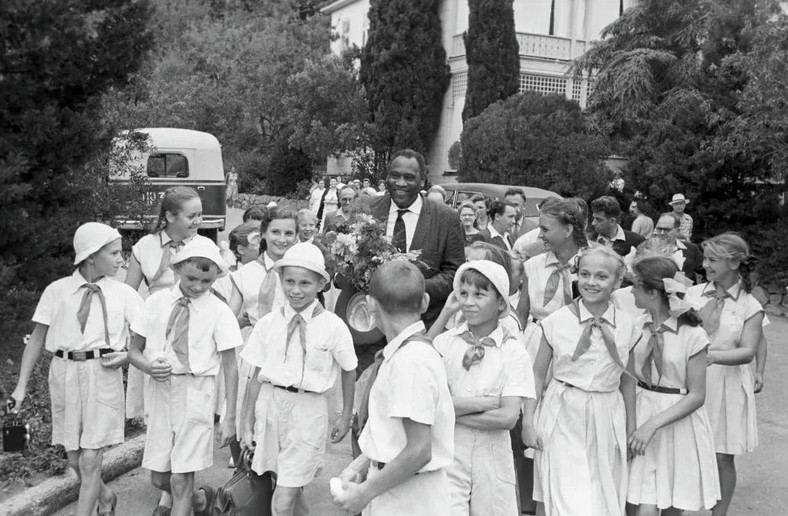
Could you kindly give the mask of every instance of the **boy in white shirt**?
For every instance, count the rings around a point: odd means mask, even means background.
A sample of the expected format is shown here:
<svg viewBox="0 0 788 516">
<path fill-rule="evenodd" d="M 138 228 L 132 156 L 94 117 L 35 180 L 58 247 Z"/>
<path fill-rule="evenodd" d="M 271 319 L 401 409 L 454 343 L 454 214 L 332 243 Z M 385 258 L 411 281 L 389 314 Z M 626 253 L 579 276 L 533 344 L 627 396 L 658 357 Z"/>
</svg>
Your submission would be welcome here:
<svg viewBox="0 0 788 516">
<path fill-rule="evenodd" d="M 272 501 L 272 513 L 277 516 L 309 514 L 302 488 L 311 482 L 322 468 L 328 431 L 328 415 L 326 393 L 335 384 L 341 368 L 343 413 L 333 426 L 330 439 L 335 443 L 341 441 L 349 430 L 355 387 L 357 360 L 350 331 L 340 318 L 324 309 L 316 297 L 329 280 L 322 252 L 312 244 L 304 242 L 292 246 L 274 266 L 280 277 L 286 300 L 285 306 L 269 313 L 258 321 L 241 356 L 254 367 L 242 411 L 243 430 L 242 447 L 255 450 L 252 468 L 260 476 L 270 471 L 276 474 L 276 487 Z"/>
<path fill-rule="evenodd" d="M 62 444 L 66 450 L 69 465 L 80 479 L 80 490 L 76 515 L 81 516 L 92 514 L 114 514 L 117 497 L 102 481 L 101 472 L 104 447 L 124 442 L 124 393 L 122 371 L 118 368 L 125 363 L 124 349 L 128 333 L 128 326 L 139 318 L 143 301 L 131 287 L 112 279 L 123 261 L 121 253 L 121 236 L 116 229 L 92 221 L 79 227 L 74 234 L 75 261 L 76 269 L 72 275 L 53 282 L 44 290 L 32 319 L 36 325 L 23 354 L 18 383 L 8 402 L 8 409 L 15 413 L 21 408 L 32 371 L 44 347 L 53 354 L 49 375 L 49 388 L 52 407 L 52 444 Z"/>
<path fill-rule="evenodd" d="M 452 463 L 453 449 L 454 412 L 442 359 L 431 343 L 420 317 L 429 303 L 422 274 L 414 265 L 404 261 L 393 261 L 381 265 L 372 276 L 368 299 L 378 325 L 388 340 L 377 376 L 370 390 L 368 419 L 359 439 L 362 454 L 340 474 L 343 490 L 335 495 L 335 502 L 353 514 L 361 512 L 366 516 L 436 516 L 449 514 L 449 485 L 444 469 Z"/>
<path fill-rule="evenodd" d="M 466 262 L 458 270 L 454 280 L 454 295 L 465 318 L 462 324 L 436 337 L 434 346 L 442 354 L 456 416 L 454 461 L 447 469 L 451 490 L 451 515 L 506 516 L 518 513 L 513 456 L 509 432 L 516 424 L 524 397 L 535 398 L 532 365 L 520 333 L 511 333 L 499 320 L 508 313 L 509 278 L 503 266 L 487 260 Z"/>
<path fill-rule="evenodd" d="M 135 333 L 129 352 L 129 362 L 153 378 L 145 392 L 149 404 L 148 425 L 142 466 L 150 470 L 153 486 L 172 494 L 173 502 L 170 514 L 178 516 L 209 514 L 215 492 L 208 486 L 194 491 L 194 472 L 211 467 L 213 460 L 215 380 L 221 365 L 224 373 L 226 399 L 233 401 L 226 404 L 226 413 L 216 440 L 223 446 L 228 445 L 235 433 L 235 404 L 238 379 L 235 348 L 242 345 L 242 337 L 235 317 L 227 305 L 210 292 L 215 279 L 226 274 L 228 268 L 215 244 L 195 239 L 186 244 L 172 259 L 172 266 L 180 276 L 180 281 L 170 290 L 159 291 L 146 299 L 144 320 L 130 328 Z M 155 514 L 167 514 L 167 508 L 158 506 Z"/>
</svg>

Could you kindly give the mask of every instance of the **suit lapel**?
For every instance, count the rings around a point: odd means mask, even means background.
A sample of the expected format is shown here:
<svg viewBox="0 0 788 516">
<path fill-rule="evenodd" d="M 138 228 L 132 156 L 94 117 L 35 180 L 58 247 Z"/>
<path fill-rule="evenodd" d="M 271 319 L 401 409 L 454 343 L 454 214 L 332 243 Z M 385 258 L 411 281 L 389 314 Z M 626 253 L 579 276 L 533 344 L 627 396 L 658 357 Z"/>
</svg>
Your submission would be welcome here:
<svg viewBox="0 0 788 516">
<path fill-rule="evenodd" d="M 422 205 L 421 212 L 418 217 L 417 223 L 411 243 L 410 250 L 424 249 L 424 242 L 427 235 L 428 225 L 432 218 L 432 210 L 429 202 L 422 196 Z"/>
<path fill-rule="evenodd" d="M 381 223 L 387 224 L 391 203 L 392 202 L 390 196 L 387 194 L 374 200 L 372 206 L 372 213 L 373 217 Z"/>
</svg>

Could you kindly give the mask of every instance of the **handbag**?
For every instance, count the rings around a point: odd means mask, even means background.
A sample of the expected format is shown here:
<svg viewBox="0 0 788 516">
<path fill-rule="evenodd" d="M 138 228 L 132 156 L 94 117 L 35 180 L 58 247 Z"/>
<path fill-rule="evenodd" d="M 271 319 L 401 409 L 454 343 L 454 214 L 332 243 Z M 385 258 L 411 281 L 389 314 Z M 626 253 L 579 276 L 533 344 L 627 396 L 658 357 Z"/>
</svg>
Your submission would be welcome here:
<svg viewBox="0 0 788 516">
<path fill-rule="evenodd" d="M 252 453 L 244 449 L 239 459 L 240 467 L 230 480 L 217 490 L 210 516 L 271 516 L 271 503 L 274 487 L 271 475 L 267 474 L 260 476 L 251 470 Z"/>
</svg>

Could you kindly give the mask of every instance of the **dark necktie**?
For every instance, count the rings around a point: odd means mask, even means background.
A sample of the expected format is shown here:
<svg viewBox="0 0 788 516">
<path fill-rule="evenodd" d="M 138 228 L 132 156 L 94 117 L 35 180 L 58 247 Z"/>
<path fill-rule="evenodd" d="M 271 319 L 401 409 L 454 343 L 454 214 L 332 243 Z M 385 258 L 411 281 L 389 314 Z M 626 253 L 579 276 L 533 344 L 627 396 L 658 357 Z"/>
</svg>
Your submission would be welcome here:
<svg viewBox="0 0 788 516">
<path fill-rule="evenodd" d="M 602 337 L 603 342 L 607 350 L 609 355 L 625 374 L 632 376 L 626 369 L 618 353 L 614 335 L 611 332 L 607 327 L 610 323 L 603 317 L 598 318 L 590 318 L 582 323 L 584 327 L 572 357 L 572 361 L 576 361 L 590 348 L 592 343 L 591 336 L 594 329 L 598 330 Z M 570 310 L 579 320 L 580 316 L 579 307 L 575 301 L 568 305 Z"/>
<path fill-rule="evenodd" d="M 266 271 L 266 276 L 261 283 L 258 293 L 258 320 L 263 318 L 267 314 L 272 311 L 275 297 L 276 286 L 279 280 L 278 274 L 272 266 L 270 269 L 266 267 L 264 255 L 261 255 L 258 261 Z"/>
<path fill-rule="evenodd" d="M 397 250 L 401 253 L 405 253 L 407 250 L 407 244 L 406 229 L 403 217 L 403 215 L 410 211 L 407 209 L 400 209 L 396 211 L 398 214 L 394 226 L 392 237 L 392 243 Z"/>
<path fill-rule="evenodd" d="M 84 334 L 86 324 L 89 316 L 93 295 L 98 295 L 102 309 L 105 333 L 105 342 L 108 348 L 110 347 L 110 341 L 108 327 L 108 318 L 106 300 L 101 289 L 98 285 L 91 283 L 85 283 L 79 287 L 86 289 L 77 312 L 77 318 L 79 322 L 81 332 Z"/>
<path fill-rule="evenodd" d="M 149 283 L 155 283 L 167 270 L 169 266 L 173 252 L 177 253 L 182 248 L 184 244 L 183 242 L 176 242 L 172 240 L 162 246 L 162 256 L 159 267 L 157 271 Z"/>
<path fill-rule="evenodd" d="M 469 370 L 475 364 L 481 362 L 485 355 L 485 347 L 495 347 L 495 342 L 490 336 L 479 339 L 474 336 L 469 329 L 458 336 L 469 345 L 462 359 L 462 364 L 465 370 Z"/>
<path fill-rule="evenodd" d="M 703 294 L 702 296 L 712 298 L 700 309 L 699 314 L 703 322 L 703 326 L 709 336 L 719 328 L 720 318 L 725 303 L 725 299 L 731 296 L 725 291 L 719 293 L 714 289 Z"/>
<path fill-rule="evenodd" d="M 303 380 L 306 356 L 307 352 L 306 335 L 306 327 L 307 323 L 298 311 L 288 323 L 284 361 L 287 362 L 287 356 L 291 340 L 296 330 L 298 330 L 300 347 L 302 348 L 302 357 L 301 382 Z M 318 302 L 313 310 L 312 319 L 313 319 L 325 311 L 324 307 Z M 281 312 L 284 317 L 285 314 L 285 307 L 282 307 Z"/>
<path fill-rule="evenodd" d="M 188 333 L 190 317 L 188 306 L 190 302 L 189 298 L 185 297 L 181 297 L 175 304 L 171 312 L 168 322 L 165 334 L 165 338 L 173 337 L 170 340 L 172 348 L 179 362 L 185 367 L 187 371 L 190 371 L 188 342 Z"/>
<path fill-rule="evenodd" d="M 645 357 L 641 372 L 646 382 L 649 386 L 653 386 L 652 377 L 652 363 L 656 366 L 657 372 L 657 383 L 658 385 L 662 375 L 662 361 L 664 346 L 664 337 L 663 333 L 671 328 L 664 325 L 658 326 L 652 322 L 646 322 L 644 327 L 650 330 L 650 337 L 646 345 Z"/>
<path fill-rule="evenodd" d="M 554 268 L 547 281 L 544 293 L 543 302 L 543 306 L 546 306 L 555 296 L 558 290 L 559 284 L 563 282 L 563 304 L 568 305 L 572 300 L 572 282 L 570 272 L 573 262 L 569 261 L 566 265 L 561 265 L 558 261 L 547 265 Z"/>
</svg>

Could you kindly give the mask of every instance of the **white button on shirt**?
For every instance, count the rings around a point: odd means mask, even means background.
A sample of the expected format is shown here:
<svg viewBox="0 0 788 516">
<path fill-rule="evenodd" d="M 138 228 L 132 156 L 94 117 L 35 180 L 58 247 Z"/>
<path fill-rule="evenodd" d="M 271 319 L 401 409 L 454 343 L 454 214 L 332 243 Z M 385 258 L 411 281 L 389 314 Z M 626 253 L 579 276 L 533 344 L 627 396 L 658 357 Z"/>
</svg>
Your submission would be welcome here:
<svg viewBox="0 0 788 516">
<path fill-rule="evenodd" d="M 454 433 L 455 415 L 442 358 L 431 345 L 423 341 L 413 341 L 398 350 L 399 346 L 409 337 L 424 330 L 423 322 L 412 324 L 385 346 L 383 353 L 384 359 L 370 392 L 368 421 L 359 439 L 359 446 L 366 456 L 378 462 L 389 463 L 401 453 L 407 444 L 407 440 L 401 419 L 406 418 L 419 423 L 431 426 L 431 437 L 432 453 L 430 462 L 422 468 L 421 472 L 440 469 L 452 463 L 454 452 Z"/>
<path fill-rule="evenodd" d="M 45 349 L 51 352 L 59 350 L 68 351 L 79 351 L 106 348 L 104 318 L 100 298 L 96 293 L 92 296 L 89 316 L 83 334 L 76 316 L 86 290 L 80 286 L 89 283 L 76 269 L 72 275 L 55 281 L 46 287 L 39 301 L 32 319 L 34 322 L 49 326 L 45 341 Z M 128 325 L 138 320 L 141 315 L 143 302 L 139 295 L 130 287 L 111 278 L 103 277 L 95 283 L 102 289 L 107 304 L 107 322 L 111 349 L 122 350 L 126 345 Z"/>
<path fill-rule="evenodd" d="M 406 243 L 408 253 L 409 252 L 418 220 L 423 204 L 420 194 L 413 203 L 407 208 L 408 212 L 404 213 L 402 217 L 405 225 L 406 233 Z M 392 200 L 387 222 L 386 233 L 387 237 L 393 237 L 394 227 L 397 219 L 399 207 Z"/>
<path fill-rule="evenodd" d="M 241 355 L 242 358 L 254 366 L 260 368 L 259 380 L 286 387 L 290 386 L 318 393 L 324 393 L 334 385 L 339 374 L 339 368 L 345 371 L 352 371 L 358 366 L 351 334 L 344 322 L 335 314 L 325 311 L 313 318 L 312 314 L 317 300 L 300 312 L 306 323 L 306 358 L 300 344 L 299 331 L 294 331 L 289 346 L 287 344 L 287 328 L 290 321 L 297 312 L 288 304 L 267 314 L 255 326 Z"/>
<path fill-rule="evenodd" d="M 194 376 L 212 376 L 218 374 L 221 361 L 219 352 L 239 347 L 243 343 L 237 320 L 227 305 L 212 294 L 208 292 L 196 298 L 191 298 L 188 305 L 189 315 L 188 344 L 190 370 Z M 148 298 L 145 303 L 144 316 L 138 324 L 132 324 L 131 330 L 146 338 L 144 354 L 147 359 L 154 360 L 163 357 L 172 365 L 174 374 L 183 374 L 190 371 L 180 370 L 180 363 L 171 346 L 171 338 L 165 337 L 168 322 L 173 309 L 180 298 L 184 297 L 178 282 L 172 289 L 159 291 Z"/>
<path fill-rule="evenodd" d="M 434 340 L 435 347 L 442 354 L 446 369 L 449 388 L 452 396 L 463 397 L 496 396 L 506 396 L 535 398 L 535 392 L 532 363 L 520 334 L 506 332 L 500 324 L 489 336 L 495 342 L 495 346 L 484 346 L 485 353 L 481 361 L 472 365 L 468 371 L 461 364 L 469 344 L 459 336 L 469 330 L 466 322 L 458 327 L 443 333 Z"/>
</svg>

